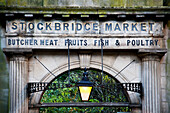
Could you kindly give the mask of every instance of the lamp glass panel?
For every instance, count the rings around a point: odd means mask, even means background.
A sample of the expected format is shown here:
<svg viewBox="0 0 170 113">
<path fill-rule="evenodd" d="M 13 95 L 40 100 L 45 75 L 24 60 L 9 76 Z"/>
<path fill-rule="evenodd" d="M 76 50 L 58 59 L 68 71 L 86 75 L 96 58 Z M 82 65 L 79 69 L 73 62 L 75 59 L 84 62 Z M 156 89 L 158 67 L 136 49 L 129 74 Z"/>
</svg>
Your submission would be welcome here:
<svg viewBox="0 0 170 113">
<path fill-rule="evenodd" d="M 80 93 L 81 95 L 82 101 L 88 101 L 89 99 L 89 98 L 91 91 L 92 87 L 83 86 L 79 86 Z"/>
</svg>

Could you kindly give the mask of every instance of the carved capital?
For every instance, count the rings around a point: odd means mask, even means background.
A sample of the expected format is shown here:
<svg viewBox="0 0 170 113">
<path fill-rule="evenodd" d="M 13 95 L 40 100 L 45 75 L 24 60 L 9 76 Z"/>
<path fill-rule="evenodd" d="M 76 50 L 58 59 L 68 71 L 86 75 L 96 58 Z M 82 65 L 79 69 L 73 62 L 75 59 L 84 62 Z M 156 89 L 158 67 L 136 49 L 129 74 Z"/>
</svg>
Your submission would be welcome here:
<svg viewBox="0 0 170 113">
<path fill-rule="evenodd" d="M 10 57 L 10 61 L 28 61 L 28 57 L 21 55 L 12 55 L 14 56 Z"/>
<path fill-rule="evenodd" d="M 18 59 L 19 58 L 21 60 L 25 60 L 24 56 L 25 57 L 27 57 L 27 58 L 31 56 L 32 56 L 32 49 L 18 48 L 3 48 L 3 51 L 7 57 L 11 60 L 16 60 L 16 57 Z"/>
<path fill-rule="evenodd" d="M 167 51 L 167 49 L 139 49 L 138 54 L 138 55 L 142 60 L 143 61 L 160 61 L 160 60 L 164 55 Z"/>
</svg>

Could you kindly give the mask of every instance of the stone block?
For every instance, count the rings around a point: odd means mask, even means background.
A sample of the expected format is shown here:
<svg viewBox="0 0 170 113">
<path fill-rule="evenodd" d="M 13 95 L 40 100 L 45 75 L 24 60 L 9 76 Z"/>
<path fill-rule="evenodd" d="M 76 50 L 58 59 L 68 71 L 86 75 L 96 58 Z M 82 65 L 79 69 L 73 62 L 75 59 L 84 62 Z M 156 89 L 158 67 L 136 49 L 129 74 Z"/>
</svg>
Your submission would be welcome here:
<svg viewBox="0 0 170 113">
<path fill-rule="evenodd" d="M 57 6 L 58 4 L 58 0 L 44 0 L 44 4 L 42 5 L 47 6 Z"/>
<path fill-rule="evenodd" d="M 95 6 L 99 6 L 100 3 L 99 0 L 58 0 L 58 6 L 79 6 L 88 7 Z M 110 0 L 106 0 L 108 1 Z"/>
<path fill-rule="evenodd" d="M 114 4 L 110 1 L 112 0 L 100 0 L 99 3 L 100 3 L 100 7 L 107 7 L 112 5 Z"/>
<path fill-rule="evenodd" d="M 18 0 L 17 5 L 20 6 L 27 6 L 27 0 Z"/>
<path fill-rule="evenodd" d="M 74 0 L 58 0 L 58 5 L 61 6 L 68 6 L 72 4 L 74 4 Z"/>
<path fill-rule="evenodd" d="M 167 94 L 165 89 L 161 89 L 162 95 L 162 101 L 166 101 L 167 99 L 166 98 L 166 94 Z"/>
<path fill-rule="evenodd" d="M 170 63 L 170 51 L 168 51 L 166 57 L 167 55 L 166 62 L 167 64 Z"/>
<path fill-rule="evenodd" d="M 170 39 L 168 39 L 167 42 L 168 48 L 170 48 Z"/>
<path fill-rule="evenodd" d="M 8 89 L 0 89 L 0 113 L 7 113 L 8 111 Z"/>
<path fill-rule="evenodd" d="M 141 68 L 139 63 L 135 62 L 132 63 L 125 69 L 120 73 L 123 74 L 128 81 L 135 81 L 135 78 L 140 78 L 140 74 Z M 133 59 L 137 59 L 131 56 L 132 57 L 126 57 L 123 55 L 120 56 L 118 56 L 115 61 L 112 67 L 116 69 L 117 71 L 118 72 L 128 65 L 131 61 L 132 62 Z M 120 76 L 119 74 L 118 76 Z"/>
<path fill-rule="evenodd" d="M 166 87 L 169 92 L 170 92 L 170 76 L 168 76 L 166 77 L 166 81 L 167 85 L 166 83 L 167 86 Z"/>
<path fill-rule="evenodd" d="M 136 78 L 130 81 L 133 83 L 137 83 L 141 82 L 141 78 Z"/>
<path fill-rule="evenodd" d="M 8 89 L 8 76 L 4 75 L 2 76 L 0 76 L 0 89 Z"/>
<path fill-rule="evenodd" d="M 17 0 L 7 0 L 7 5 L 10 6 L 17 6 Z"/>
<path fill-rule="evenodd" d="M 141 1 L 133 0 L 6 0 L 8 1 L 4 0 L 0 0 L 0 6 L 5 6 L 6 4 L 6 2 L 8 6 L 42 6 L 46 7 L 53 6 L 51 7 L 64 6 L 78 6 L 82 7 L 86 6 L 89 7 L 93 6 L 102 7 L 131 7 L 154 6 L 163 6 L 163 0 L 139 0 Z M 170 2 L 167 1 L 169 0 L 164 0 L 164 5 L 166 5 L 166 6 L 170 4 Z"/>
<path fill-rule="evenodd" d="M 43 0 L 27 0 L 27 6 L 42 6 L 43 4 Z"/>
<path fill-rule="evenodd" d="M 100 2 L 99 1 L 101 0 L 93 0 L 93 5 L 96 6 L 100 6 Z"/>
<path fill-rule="evenodd" d="M 93 4 L 92 0 L 87 0 L 89 1 L 83 0 L 69 0 L 70 2 L 69 1 L 69 6 L 88 6 L 93 5 Z M 90 3 L 92 4 L 89 4 Z"/>
<path fill-rule="evenodd" d="M 141 1 L 135 0 L 127 0 L 126 5 L 127 3 L 127 7 L 131 7 L 140 6 L 144 6 L 145 4 L 145 0 L 139 0 Z"/>
<path fill-rule="evenodd" d="M 142 110 L 139 108 L 132 108 L 132 112 L 135 113 L 142 113 Z M 128 113 L 128 112 L 127 111 L 127 113 Z"/>
<path fill-rule="evenodd" d="M 6 0 L 0 0 L 0 6 L 6 6 Z"/>
<path fill-rule="evenodd" d="M 167 100 L 169 104 L 168 108 L 169 108 L 169 110 L 170 112 L 170 77 L 168 75 L 167 80 L 167 86 L 166 91 L 167 89 L 166 96 L 166 100 Z M 163 112 L 166 113 L 170 113 L 168 112 Z M 164 109 L 164 110 L 168 110 L 168 109 Z"/>
<path fill-rule="evenodd" d="M 0 96 L 1 94 L 0 99 L 2 101 L 7 101 L 8 99 L 8 89 L 0 89 Z"/>
<path fill-rule="evenodd" d="M 168 39 L 170 39 L 170 20 L 169 20 L 167 25 L 168 27 Z"/>
<path fill-rule="evenodd" d="M 165 90 L 166 86 L 166 77 L 161 77 L 161 88 L 164 88 Z"/>
<path fill-rule="evenodd" d="M 161 58 L 160 63 L 162 64 L 166 64 L 167 60 L 167 53 Z"/>
<path fill-rule="evenodd" d="M 0 76 L 3 75 L 7 74 L 6 73 L 6 66 L 5 62 L 1 62 L 1 59 L 0 62 Z M 1 55 L 0 58 L 2 58 Z"/>
<path fill-rule="evenodd" d="M 148 6 L 162 6 L 163 4 L 163 0 L 147 0 L 145 5 Z"/>
<path fill-rule="evenodd" d="M 28 82 L 39 82 L 39 80 L 37 80 L 32 76 L 30 77 L 29 78 Z"/>
<path fill-rule="evenodd" d="M 167 98 L 169 105 L 168 103 L 169 112 L 170 110 L 170 101 L 169 103 L 170 97 L 170 92 L 168 92 L 167 94 Z M 169 113 L 168 111 L 167 113 Z"/>
<path fill-rule="evenodd" d="M 168 103 L 166 102 L 162 102 L 162 113 L 169 113 L 168 110 Z"/>
<path fill-rule="evenodd" d="M 170 64 L 167 64 L 166 69 L 167 76 L 170 76 Z"/>
<path fill-rule="evenodd" d="M 116 56 L 106 55 L 104 55 L 103 58 L 104 65 L 105 64 L 109 66 L 112 66 L 114 63 L 116 59 Z"/>
<path fill-rule="evenodd" d="M 170 6 L 170 0 L 164 0 L 164 1 L 163 5 L 166 6 Z"/>
<path fill-rule="evenodd" d="M 166 76 L 166 70 L 165 72 L 166 68 L 166 65 L 164 64 L 160 64 L 161 72 L 161 76 Z"/>
<path fill-rule="evenodd" d="M 110 2 L 107 2 L 108 4 L 108 6 L 115 7 L 113 6 L 120 7 L 125 6 L 126 2 L 126 0 L 108 0 Z M 106 1 L 107 0 L 104 0 L 103 1 L 106 5 Z"/>
</svg>

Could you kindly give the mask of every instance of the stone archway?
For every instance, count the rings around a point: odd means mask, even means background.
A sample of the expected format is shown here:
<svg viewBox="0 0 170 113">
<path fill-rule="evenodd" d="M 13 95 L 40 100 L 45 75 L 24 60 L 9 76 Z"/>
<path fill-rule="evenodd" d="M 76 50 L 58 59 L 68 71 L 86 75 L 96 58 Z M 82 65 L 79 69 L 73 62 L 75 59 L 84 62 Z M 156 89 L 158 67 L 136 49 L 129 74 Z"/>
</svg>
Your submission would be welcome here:
<svg viewBox="0 0 170 113">
<path fill-rule="evenodd" d="M 85 66 L 85 67 L 92 68 L 96 69 L 101 70 L 101 62 L 96 60 L 96 61 L 92 59 L 93 55 L 89 54 L 80 54 L 79 57 L 78 61 L 71 61 L 70 63 L 71 69 L 82 68 Z M 68 65 L 65 61 L 65 63 L 59 66 L 51 71 L 57 76 L 69 70 L 67 65 Z M 103 66 L 104 68 L 103 70 L 109 74 L 113 76 L 118 73 L 119 70 L 111 66 L 104 62 Z M 31 95 L 29 103 L 32 104 L 36 104 L 40 102 L 41 96 L 43 92 L 41 91 L 42 92 L 38 92 Z M 128 93 L 130 100 L 131 103 L 141 103 L 140 96 L 140 95 L 136 93 L 128 92 Z M 127 75 L 129 74 L 127 73 L 125 74 L 118 74 L 120 75 L 115 78 L 121 83 L 130 83 L 132 80 L 129 79 Z M 49 73 L 47 73 L 47 74 L 43 76 L 39 82 L 48 82 L 52 81 L 55 77 Z M 138 109 L 136 110 L 131 110 L 134 112 L 140 112 L 140 110 Z M 38 110 L 31 110 L 28 112 L 38 112 Z M 134 56 L 130 56 L 128 60 L 130 61 L 131 59 L 131 57 L 135 57 L 136 59 L 138 58 Z M 121 55 L 116 59 L 121 60 Z M 81 65 L 82 61 L 84 63 L 83 66 Z M 112 59 L 107 56 L 106 58 L 110 59 Z M 139 81 L 135 81 L 138 82 L 140 82 L 140 78 Z M 139 67 L 140 69 L 140 64 Z M 140 76 L 139 74 L 138 76 Z"/>
</svg>

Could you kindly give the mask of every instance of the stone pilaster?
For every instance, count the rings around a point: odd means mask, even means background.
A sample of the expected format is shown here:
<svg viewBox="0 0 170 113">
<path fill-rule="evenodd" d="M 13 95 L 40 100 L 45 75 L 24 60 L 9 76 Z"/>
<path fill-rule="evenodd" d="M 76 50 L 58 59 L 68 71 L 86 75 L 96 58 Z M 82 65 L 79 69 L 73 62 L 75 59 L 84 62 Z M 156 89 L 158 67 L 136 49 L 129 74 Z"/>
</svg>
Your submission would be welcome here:
<svg viewBox="0 0 170 113">
<path fill-rule="evenodd" d="M 142 80 L 143 90 L 142 107 L 142 113 L 161 113 L 161 96 L 160 87 L 161 83 L 160 70 L 160 59 L 158 55 L 156 54 L 144 54 L 146 55 L 142 55 Z"/>
<path fill-rule="evenodd" d="M 9 80 L 10 96 L 10 113 L 28 113 L 28 103 L 27 90 L 28 74 L 28 59 L 24 56 L 14 56 L 10 58 L 9 65 L 9 70 L 10 68 L 9 75 Z"/>
</svg>

